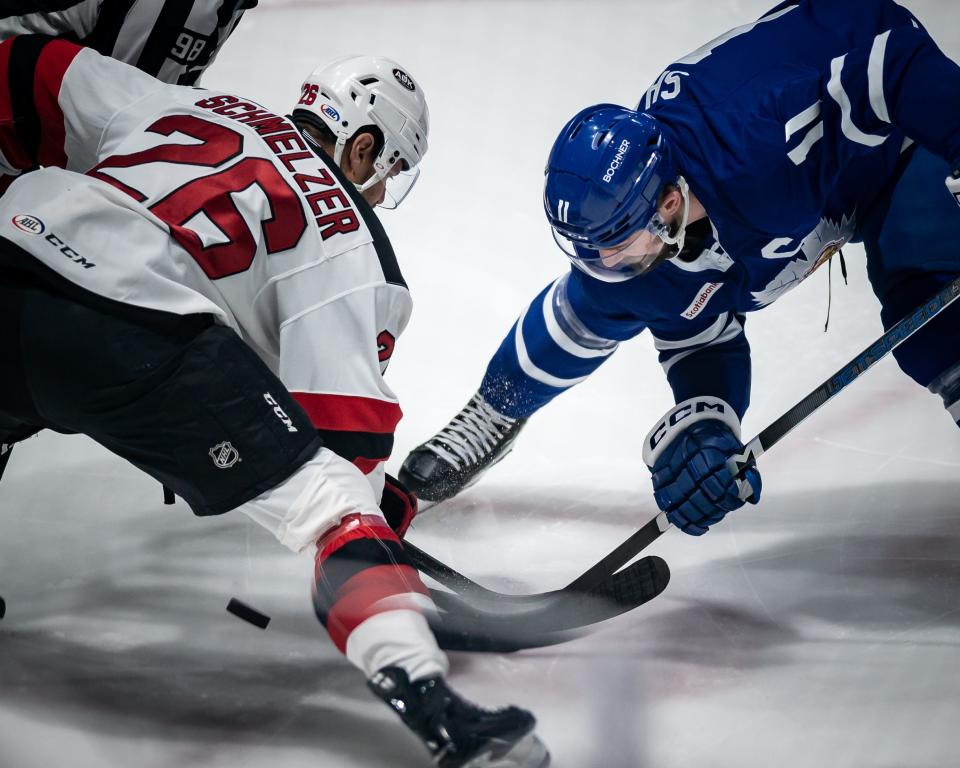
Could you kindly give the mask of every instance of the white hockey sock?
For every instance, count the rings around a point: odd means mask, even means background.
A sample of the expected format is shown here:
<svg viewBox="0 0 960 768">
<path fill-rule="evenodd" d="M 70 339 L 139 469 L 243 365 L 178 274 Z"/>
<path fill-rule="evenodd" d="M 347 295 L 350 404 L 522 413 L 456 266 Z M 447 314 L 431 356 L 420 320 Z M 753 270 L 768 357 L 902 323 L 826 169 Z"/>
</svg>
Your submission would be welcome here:
<svg viewBox="0 0 960 768">
<path fill-rule="evenodd" d="M 446 655 L 440 649 L 425 617 L 416 610 L 400 609 L 379 613 L 365 620 L 350 633 L 346 643 L 346 657 L 369 678 L 385 667 L 400 667 L 406 672 L 410 680 L 414 681 L 447 673 L 449 665 Z"/>
</svg>

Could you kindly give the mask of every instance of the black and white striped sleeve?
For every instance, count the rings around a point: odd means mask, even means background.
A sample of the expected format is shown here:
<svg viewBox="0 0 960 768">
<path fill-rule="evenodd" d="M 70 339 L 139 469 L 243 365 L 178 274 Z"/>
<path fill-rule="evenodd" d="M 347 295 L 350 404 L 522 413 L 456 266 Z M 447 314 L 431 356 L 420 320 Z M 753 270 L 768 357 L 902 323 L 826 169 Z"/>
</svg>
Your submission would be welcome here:
<svg viewBox="0 0 960 768">
<path fill-rule="evenodd" d="M 0 5 L 0 41 L 17 35 L 35 33 L 57 36 L 64 36 L 76 40 L 83 39 L 92 33 L 97 23 L 101 7 L 106 0 L 4 0 Z"/>
<path fill-rule="evenodd" d="M 165 82 L 194 85 L 239 22 L 244 12 L 257 5 L 258 0 L 5 0 L 0 6 L 0 40 L 17 34 L 39 33 L 65 37 L 93 48 L 102 54 L 128 63 Z"/>
</svg>

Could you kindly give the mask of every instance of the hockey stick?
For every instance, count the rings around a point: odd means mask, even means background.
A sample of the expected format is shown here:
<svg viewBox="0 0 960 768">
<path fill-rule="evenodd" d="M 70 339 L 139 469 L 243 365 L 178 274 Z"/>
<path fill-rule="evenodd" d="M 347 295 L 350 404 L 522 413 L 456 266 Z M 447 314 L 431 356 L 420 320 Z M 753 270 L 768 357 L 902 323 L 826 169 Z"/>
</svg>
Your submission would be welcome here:
<svg viewBox="0 0 960 768">
<path fill-rule="evenodd" d="M 779 441 L 790 431 L 931 320 L 960 296 L 959 277 L 885 332 L 878 339 L 746 444 L 744 451 L 731 460 L 731 470 L 738 476 L 756 463 L 756 459 Z M 598 586 L 671 527 L 665 513 L 661 512 L 619 546 L 559 592 L 588 591 Z M 527 596 L 503 595 L 486 590 L 433 558 L 416 565 L 425 573 L 450 587 L 489 601 L 495 600 L 507 603 L 521 603 L 555 593 Z"/>
<path fill-rule="evenodd" d="M 764 429 L 746 445 L 743 453 L 734 457 L 728 465 L 735 475 L 742 477 L 745 470 L 755 465 L 757 458 L 778 442 L 795 427 L 921 328 L 960 296 L 960 278 L 958 278 L 894 325 L 872 344 L 789 410 Z"/>
<path fill-rule="evenodd" d="M 568 593 L 550 593 L 537 604 L 529 600 L 525 605 L 513 604 L 506 611 L 493 605 L 489 610 L 472 605 L 451 593 L 431 589 L 431 594 L 441 613 L 429 620 L 442 648 L 449 650 L 492 652 L 510 652 L 526 648 L 542 647 L 571 639 L 576 635 L 573 631 L 624 613 L 654 598 L 666 588 L 670 575 L 668 565 L 660 557 L 648 556 L 604 580 L 602 590 Z"/>
<path fill-rule="evenodd" d="M 576 592 L 594 591 L 598 597 L 614 600 L 622 599 L 625 593 L 630 594 L 631 584 L 636 584 L 644 567 L 639 563 L 634 564 L 618 574 L 603 574 L 599 580 L 579 578 L 562 589 L 533 594 L 515 595 L 503 593 L 486 588 L 438 560 L 405 539 L 404 548 L 416 568 L 458 594 L 468 595 L 474 600 L 498 605 L 511 604 L 527 604 Z M 617 580 L 612 580 L 613 575 L 620 576 Z"/>
<path fill-rule="evenodd" d="M 670 576 L 668 565 L 659 557 L 645 557 L 619 572 L 605 575 L 594 587 L 583 586 L 527 595 L 508 595 L 485 588 L 424 552 L 405 540 L 404 547 L 416 567 L 442 584 L 471 599 L 469 603 L 447 592 L 431 589 L 431 596 L 444 613 L 441 622 L 434 622 L 434 629 L 445 648 L 461 650 L 515 650 L 522 647 L 537 647 L 563 640 L 555 637 L 545 638 L 546 634 L 575 629 L 620 615 L 656 597 L 667 587 Z"/>
</svg>

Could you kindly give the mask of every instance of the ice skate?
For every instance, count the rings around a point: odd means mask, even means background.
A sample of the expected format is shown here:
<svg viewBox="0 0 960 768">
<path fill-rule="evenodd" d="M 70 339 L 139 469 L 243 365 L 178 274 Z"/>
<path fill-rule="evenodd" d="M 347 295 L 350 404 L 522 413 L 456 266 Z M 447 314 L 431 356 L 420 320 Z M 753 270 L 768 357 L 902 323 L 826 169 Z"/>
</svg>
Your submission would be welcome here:
<svg viewBox="0 0 960 768">
<path fill-rule="evenodd" d="M 420 500 L 438 502 L 452 497 L 479 480 L 484 472 L 503 458 L 510 450 L 526 419 L 513 419 L 498 412 L 477 392 L 464 407 L 447 425 L 431 438 L 413 450 L 404 461 L 399 477 L 402 483 L 415 493 Z"/>
<path fill-rule="evenodd" d="M 441 768 L 544 768 L 549 765 L 550 757 L 545 747 L 533 732 L 536 720 L 531 713 L 513 706 L 495 710 L 484 709 L 461 698 L 449 688 L 442 677 L 434 677 L 411 683 L 403 669 L 389 666 L 379 672 L 367 683 L 371 690 L 397 713 L 408 727 L 422 739 L 433 757 L 433 764 Z"/>
</svg>

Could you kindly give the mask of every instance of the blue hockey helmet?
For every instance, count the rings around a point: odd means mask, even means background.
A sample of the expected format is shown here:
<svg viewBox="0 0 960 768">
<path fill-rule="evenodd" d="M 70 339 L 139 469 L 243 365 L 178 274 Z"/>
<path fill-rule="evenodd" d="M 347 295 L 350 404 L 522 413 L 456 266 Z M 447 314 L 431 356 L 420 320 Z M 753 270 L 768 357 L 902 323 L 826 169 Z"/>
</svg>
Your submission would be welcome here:
<svg viewBox="0 0 960 768">
<path fill-rule="evenodd" d="M 582 110 L 565 125 L 551 149 L 545 172 L 544 208 L 557 242 L 574 264 L 593 276 L 608 281 L 625 280 L 649 270 L 663 258 L 601 259 L 600 250 L 618 249 L 638 231 L 647 230 L 660 251 L 664 243 L 672 246 L 682 239 L 682 232 L 672 231 L 657 215 L 657 202 L 666 183 L 678 183 L 684 192 L 686 187 L 678 172 L 670 145 L 656 120 L 650 115 L 612 104 L 598 104 Z"/>
</svg>

